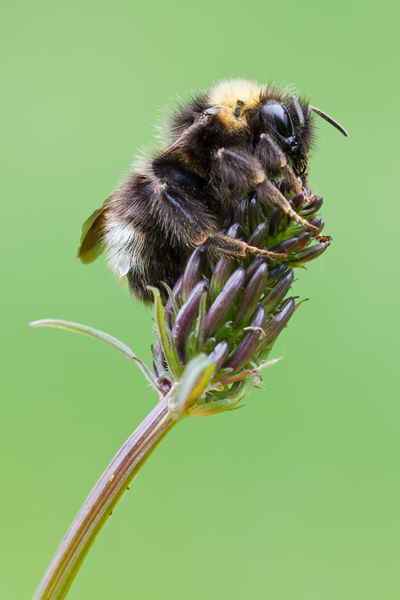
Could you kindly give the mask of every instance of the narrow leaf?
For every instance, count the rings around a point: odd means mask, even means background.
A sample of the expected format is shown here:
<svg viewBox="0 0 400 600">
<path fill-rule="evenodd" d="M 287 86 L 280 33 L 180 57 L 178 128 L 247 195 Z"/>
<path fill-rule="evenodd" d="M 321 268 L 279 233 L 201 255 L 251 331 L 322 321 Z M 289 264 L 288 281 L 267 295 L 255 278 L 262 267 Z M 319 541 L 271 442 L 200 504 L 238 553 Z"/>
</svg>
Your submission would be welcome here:
<svg viewBox="0 0 400 600">
<path fill-rule="evenodd" d="M 157 393 L 162 394 L 162 393 L 153 374 L 144 362 L 136 356 L 136 355 L 127 345 L 110 335 L 94 328 L 77 323 L 56 319 L 45 319 L 36 321 L 30 323 L 29 326 L 34 327 L 50 327 L 62 329 L 82 334 L 100 340 L 113 347 L 137 363 L 140 369 L 152 387 Z"/>
<path fill-rule="evenodd" d="M 183 369 L 176 353 L 172 347 L 165 328 L 163 314 L 163 308 L 159 291 L 157 288 L 148 286 L 148 289 L 153 293 L 154 299 L 154 318 L 158 339 L 160 343 L 170 371 L 175 381 L 179 381 Z"/>
<path fill-rule="evenodd" d="M 183 411 L 193 405 L 196 401 L 203 393 L 207 387 L 211 378 L 215 371 L 216 365 L 205 353 L 198 355 L 187 364 L 183 373 L 181 383 L 178 388 L 175 403 L 171 407 L 171 411 L 175 419 L 179 418 Z"/>
</svg>

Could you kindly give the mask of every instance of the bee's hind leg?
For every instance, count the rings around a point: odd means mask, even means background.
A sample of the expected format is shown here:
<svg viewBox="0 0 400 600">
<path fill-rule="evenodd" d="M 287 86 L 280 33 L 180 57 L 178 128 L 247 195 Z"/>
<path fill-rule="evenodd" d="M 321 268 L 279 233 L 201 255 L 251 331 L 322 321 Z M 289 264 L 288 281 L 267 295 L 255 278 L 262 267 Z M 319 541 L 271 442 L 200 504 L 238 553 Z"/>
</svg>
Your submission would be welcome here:
<svg viewBox="0 0 400 600">
<path fill-rule="evenodd" d="M 286 257 L 286 255 L 281 253 L 277 253 L 251 246 L 245 242 L 232 238 L 221 233 L 219 233 L 209 236 L 205 243 L 208 248 L 215 254 L 218 256 L 223 256 L 229 258 L 245 258 L 248 253 L 262 256 L 274 259 L 281 259 Z"/>
</svg>

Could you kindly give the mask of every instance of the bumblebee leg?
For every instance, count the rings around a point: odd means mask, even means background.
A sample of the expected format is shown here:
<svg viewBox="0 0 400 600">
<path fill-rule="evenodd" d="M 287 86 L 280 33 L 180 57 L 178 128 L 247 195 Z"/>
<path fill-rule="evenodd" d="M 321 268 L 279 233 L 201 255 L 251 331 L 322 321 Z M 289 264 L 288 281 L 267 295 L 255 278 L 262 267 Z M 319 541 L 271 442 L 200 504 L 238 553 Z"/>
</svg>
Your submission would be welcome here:
<svg viewBox="0 0 400 600">
<path fill-rule="evenodd" d="M 281 170 L 289 184 L 291 188 L 295 194 L 303 192 L 303 189 L 298 179 L 289 165 L 286 164 Z M 317 196 L 315 193 L 310 196 L 304 195 L 304 199 L 307 205 L 317 198 Z M 305 179 L 304 187 L 307 187 L 307 179 Z"/>
<path fill-rule="evenodd" d="M 201 117 L 190 126 L 166 149 L 161 153 L 160 157 L 162 158 L 167 157 L 183 147 L 189 138 L 195 133 L 202 128 L 207 125 L 210 120 L 212 116 L 212 112 L 205 112 Z"/>
<path fill-rule="evenodd" d="M 206 244 L 213 252 L 219 256 L 222 255 L 228 258 L 244 258 L 249 253 L 275 259 L 282 258 L 286 258 L 285 254 L 271 252 L 267 250 L 265 250 L 249 245 L 243 241 L 232 238 L 221 233 L 218 233 L 211 236 L 207 239 Z"/>
<path fill-rule="evenodd" d="M 270 135 L 264 133 L 260 135 L 260 140 L 256 148 L 256 154 L 260 162 L 267 172 L 281 172 L 288 181 L 291 188 L 295 194 L 302 192 L 301 184 L 289 166 L 284 155 Z M 289 203 L 282 193 L 264 176 L 264 180 L 258 184 L 257 193 L 260 200 L 272 204 L 311 232 L 315 237 L 318 233 L 318 229 L 300 216 L 294 211 Z"/>
<path fill-rule="evenodd" d="M 315 238 L 318 234 L 318 228 L 312 225 L 295 211 L 293 209 L 290 204 L 284 196 L 266 177 L 257 187 L 257 196 L 262 202 L 269 203 L 278 208 L 284 213 L 311 232 L 311 233 Z"/>
<path fill-rule="evenodd" d="M 235 148 L 230 149 L 220 148 L 216 152 L 212 162 L 210 179 L 213 186 L 218 190 L 221 201 L 228 204 L 237 203 L 238 195 L 248 192 L 264 179 L 265 176 L 261 165 L 257 158 L 244 150 Z"/>
<path fill-rule="evenodd" d="M 300 193 L 302 190 L 301 184 L 291 168 L 288 165 L 285 156 L 281 150 L 270 135 L 263 133 L 260 136 L 260 140 L 256 148 L 256 155 L 267 172 L 279 171 L 283 173 L 291 188 L 295 194 Z"/>
</svg>

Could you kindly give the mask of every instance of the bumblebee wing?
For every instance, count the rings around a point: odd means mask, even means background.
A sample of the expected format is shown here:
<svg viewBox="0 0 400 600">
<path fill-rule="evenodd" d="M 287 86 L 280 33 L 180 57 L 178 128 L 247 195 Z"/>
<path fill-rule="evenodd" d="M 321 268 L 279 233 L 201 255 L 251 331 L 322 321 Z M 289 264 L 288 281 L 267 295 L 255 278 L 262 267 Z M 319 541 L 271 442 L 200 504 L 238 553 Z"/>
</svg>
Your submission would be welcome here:
<svg viewBox="0 0 400 600">
<path fill-rule="evenodd" d="M 109 207 L 109 203 L 112 197 L 112 196 L 106 199 L 106 200 L 101 208 L 94 211 L 84 223 L 82 227 L 82 232 L 77 257 L 85 264 L 91 263 L 100 255 L 103 250 L 104 227 L 106 213 Z"/>
</svg>

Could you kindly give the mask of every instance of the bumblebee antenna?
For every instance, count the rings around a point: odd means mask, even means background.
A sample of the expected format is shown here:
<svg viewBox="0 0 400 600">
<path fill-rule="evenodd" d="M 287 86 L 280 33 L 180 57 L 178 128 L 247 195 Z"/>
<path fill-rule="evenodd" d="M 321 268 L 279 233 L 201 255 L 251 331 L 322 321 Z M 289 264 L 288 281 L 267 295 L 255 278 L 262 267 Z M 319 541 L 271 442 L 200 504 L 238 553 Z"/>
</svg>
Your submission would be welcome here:
<svg viewBox="0 0 400 600">
<path fill-rule="evenodd" d="M 296 96 L 292 95 L 290 97 L 292 101 L 296 111 L 299 121 L 301 127 L 304 127 L 305 122 L 304 119 L 304 115 L 298 100 Z"/>
<path fill-rule="evenodd" d="M 309 107 L 309 111 L 313 111 L 314 112 L 320 116 L 325 120 L 331 124 L 337 129 L 345 136 L 348 137 L 348 133 L 340 124 L 325 113 L 319 109 L 315 107 L 310 105 Z"/>
</svg>

